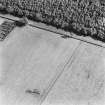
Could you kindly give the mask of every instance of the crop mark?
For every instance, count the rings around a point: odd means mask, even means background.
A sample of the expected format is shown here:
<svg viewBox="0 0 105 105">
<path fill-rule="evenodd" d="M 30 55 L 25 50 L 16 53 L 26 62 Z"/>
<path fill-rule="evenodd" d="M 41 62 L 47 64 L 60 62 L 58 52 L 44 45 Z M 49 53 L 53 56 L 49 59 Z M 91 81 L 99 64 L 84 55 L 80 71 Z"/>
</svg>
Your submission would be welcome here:
<svg viewBox="0 0 105 105">
<path fill-rule="evenodd" d="M 40 95 L 40 91 L 37 89 L 35 89 L 31 90 L 29 89 L 25 91 L 27 93 L 35 95 L 35 94 Z"/>
</svg>

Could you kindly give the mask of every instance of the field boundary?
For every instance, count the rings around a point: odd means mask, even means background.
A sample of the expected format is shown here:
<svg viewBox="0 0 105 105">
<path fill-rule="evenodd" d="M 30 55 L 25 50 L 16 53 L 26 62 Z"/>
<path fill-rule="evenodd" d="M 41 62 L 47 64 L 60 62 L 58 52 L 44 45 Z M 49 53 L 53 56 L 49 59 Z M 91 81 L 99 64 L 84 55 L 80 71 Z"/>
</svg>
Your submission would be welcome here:
<svg viewBox="0 0 105 105">
<path fill-rule="evenodd" d="M 79 36 L 71 32 L 72 33 L 68 32 L 67 32 L 61 29 L 56 29 L 58 28 L 48 25 L 45 24 L 45 23 L 30 21 L 32 20 L 28 20 L 28 25 L 32 27 L 33 27 L 47 31 L 52 32 L 56 34 L 58 34 L 58 36 L 60 36 L 66 39 L 67 38 L 71 38 L 85 42 L 99 47 L 105 48 L 105 43 L 101 41 L 90 38 L 92 37 L 87 36 L 85 37 L 81 35 L 82 36 Z M 17 22 L 20 18 L 10 15 L 8 15 L 0 14 L 0 18 L 4 18 L 8 20 L 16 21 L 17 19 Z"/>
</svg>

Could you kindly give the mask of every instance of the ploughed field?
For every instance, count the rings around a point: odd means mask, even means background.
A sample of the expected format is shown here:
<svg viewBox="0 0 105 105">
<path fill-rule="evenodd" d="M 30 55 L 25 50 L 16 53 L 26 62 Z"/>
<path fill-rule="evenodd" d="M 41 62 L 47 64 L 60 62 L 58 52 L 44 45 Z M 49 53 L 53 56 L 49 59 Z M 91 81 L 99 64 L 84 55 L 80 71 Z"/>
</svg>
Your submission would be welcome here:
<svg viewBox="0 0 105 105">
<path fill-rule="evenodd" d="M 27 25 L 23 27 L 15 27 L 8 35 L 3 41 L 0 41 L 0 105 L 105 105 L 105 48 L 78 40 L 71 38 L 63 38 L 58 34 L 57 34 Z M 2 25 L 5 19 L 0 19 L 0 24 Z"/>
</svg>

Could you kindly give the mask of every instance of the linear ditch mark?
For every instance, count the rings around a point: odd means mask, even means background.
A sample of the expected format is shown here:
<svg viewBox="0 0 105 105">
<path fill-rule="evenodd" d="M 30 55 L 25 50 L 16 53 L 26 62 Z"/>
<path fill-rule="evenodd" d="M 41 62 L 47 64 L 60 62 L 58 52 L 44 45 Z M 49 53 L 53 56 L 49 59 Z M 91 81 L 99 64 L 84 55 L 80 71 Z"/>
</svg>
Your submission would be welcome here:
<svg viewBox="0 0 105 105">
<path fill-rule="evenodd" d="M 45 90 L 41 96 L 41 98 L 39 99 L 41 99 L 39 103 L 39 105 L 41 105 L 47 96 L 48 94 L 51 90 L 57 81 L 61 76 L 66 69 L 65 69 L 68 65 L 72 65 L 75 59 L 77 54 L 78 54 L 78 52 L 82 46 L 80 45 L 84 42 L 80 41 L 80 43 L 78 45 L 75 49 L 73 55 L 72 53 L 72 57 L 71 55 L 70 57 L 63 67 L 62 70 L 58 70 L 60 71 L 56 74 L 58 75 L 54 75 L 56 76 L 52 79 L 52 81 L 49 85 L 47 89 L 45 89 Z"/>
<path fill-rule="evenodd" d="M 85 39 L 80 38 L 73 35 L 69 35 L 59 32 L 49 29 L 41 27 L 41 26 L 34 25 L 30 23 L 26 24 L 32 27 L 33 27 L 47 31 L 57 34 L 61 35 L 61 37 L 66 39 L 67 38 L 71 38 L 85 42 L 99 47 L 105 48 L 105 46 L 101 44 L 90 41 L 89 41 Z M 3 16 L 0 15 L 1 18 L 4 18 L 9 20 L 16 21 L 15 19 Z M 69 33 L 72 34 L 74 33 Z M 17 19 L 17 21 L 18 21 L 18 20 Z"/>
</svg>

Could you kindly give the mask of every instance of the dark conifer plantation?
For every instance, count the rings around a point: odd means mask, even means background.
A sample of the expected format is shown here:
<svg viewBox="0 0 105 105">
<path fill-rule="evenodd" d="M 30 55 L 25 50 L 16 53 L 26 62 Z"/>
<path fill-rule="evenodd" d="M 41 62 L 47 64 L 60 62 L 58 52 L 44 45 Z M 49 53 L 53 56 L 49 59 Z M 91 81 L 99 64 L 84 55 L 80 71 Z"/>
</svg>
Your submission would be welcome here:
<svg viewBox="0 0 105 105">
<path fill-rule="evenodd" d="M 63 29 L 67 31 L 71 32 L 71 31 L 79 35 L 90 36 L 94 38 L 105 42 L 105 4 L 104 0 L 0 0 L 0 9 L 1 13 L 8 13 L 17 16 L 21 17 L 25 16 L 29 19 L 36 21 L 38 21 L 55 26 L 55 27 Z"/>
</svg>

